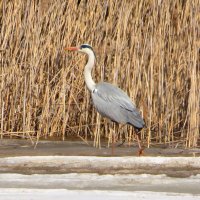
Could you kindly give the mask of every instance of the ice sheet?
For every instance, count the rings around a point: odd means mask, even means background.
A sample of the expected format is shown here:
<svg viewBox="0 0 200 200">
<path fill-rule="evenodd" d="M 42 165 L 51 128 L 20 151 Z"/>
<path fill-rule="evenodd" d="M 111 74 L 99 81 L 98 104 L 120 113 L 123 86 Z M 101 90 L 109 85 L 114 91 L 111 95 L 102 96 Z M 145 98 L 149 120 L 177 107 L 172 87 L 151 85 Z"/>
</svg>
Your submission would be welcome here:
<svg viewBox="0 0 200 200">
<path fill-rule="evenodd" d="M 146 174 L 136 175 L 130 174 L 102 175 L 89 173 L 87 174 L 82 174 L 73 173 L 69 174 L 35 174 L 31 175 L 13 174 L 0 174 L 0 188 L 15 188 L 50 189 L 57 189 L 80 190 L 99 190 L 122 191 L 143 191 L 164 192 L 181 193 L 200 194 L 200 175 L 193 176 L 185 178 L 179 178 L 169 177 L 165 175 L 152 175 Z"/>
<path fill-rule="evenodd" d="M 174 200 L 196 200 L 200 199 L 200 196 L 187 194 L 167 193 L 143 192 L 145 191 L 139 192 L 135 192 L 113 191 L 89 191 L 73 190 L 73 191 L 61 189 L 18 189 L 12 188 L 14 189 L 0 189 L 0 195 L 1 199 L 6 200 L 17 200 L 15 199 L 25 200 L 29 199 L 33 200 L 37 200 L 41 199 L 46 200 L 46 199 L 51 200 L 59 199 L 60 200 L 68 199 L 73 200 L 103 200 L 101 199 L 110 200 L 131 200 L 135 199 L 140 200 Z"/>
</svg>

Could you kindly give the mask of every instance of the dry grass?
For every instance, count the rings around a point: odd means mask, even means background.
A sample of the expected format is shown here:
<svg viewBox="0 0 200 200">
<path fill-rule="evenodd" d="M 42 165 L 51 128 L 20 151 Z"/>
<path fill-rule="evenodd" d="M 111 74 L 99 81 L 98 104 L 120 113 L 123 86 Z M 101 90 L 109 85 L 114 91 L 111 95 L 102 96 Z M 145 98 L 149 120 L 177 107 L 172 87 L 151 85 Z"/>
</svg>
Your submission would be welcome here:
<svg viewBox="0 0 200 200">
<path fill-rule="evenodd" d="M 92 139 L 97 147 L 100 143 L 100 136 L 110 139 L 110 125 L 107 120 L 101 118 L 96 112 L 91 103 L 90 95 L 85 86 L 82 73 L 85 62 L 85 56 L 64 52 L 63 47 L 85 43 L 91 44 L 97 52 L 97 64 L 93 74 L 97 81 L 104 80 L 118 85 L 128 93 L 142 112 L 148 127 L 141 136 L 147 140 L 147 145 L 161 143 L 170 144 L 179 143 L 186 147 L 198 147 L 200 124 L 200 18 L 200 0 L 190 0 L 151 0 L 119 1 L 109 0 L 103 1 L 69 0 L 49 1 L 15 0 L 13 1 L 0 1 L 0 64 L 0 133 L 2 138 L 6 136 L 29 138 L 33 140 L 43 137 L 58 137 L 64 139 L 71 136 L 80 136 L 83 140 Z M 124 127 L 125 139 L 129 142 L 133 141 L 132 127 Z M 117 138 L 123 137 L 122 131 Z"/>
</svg>

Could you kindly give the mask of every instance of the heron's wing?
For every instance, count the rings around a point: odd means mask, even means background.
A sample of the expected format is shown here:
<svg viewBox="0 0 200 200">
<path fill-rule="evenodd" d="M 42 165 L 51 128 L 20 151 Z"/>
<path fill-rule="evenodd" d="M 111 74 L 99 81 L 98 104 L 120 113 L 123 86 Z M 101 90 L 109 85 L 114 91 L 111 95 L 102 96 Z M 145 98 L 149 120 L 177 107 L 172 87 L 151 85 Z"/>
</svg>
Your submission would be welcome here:
<svg viewBox="0 0 200 200">
<path fill-rule="evenodd" d="M 139 112 L 128 96 L 127 94 L 117 87 L 113 85 L 108 83 L 103 82 L 96 85 L 96 89 L 92 92 L 92 96 L 94 104 L 99 113 L 109 118 L 114 121 L 124 123 L 129 123 L 135 126 L 140 128 L 144 126 L 144 122 Z"/>
<path fill-rule="evenodd" d="M 96 92 L 98 95 L 100 97 L 106 101 L 106 102 L 110 102 L 119 105 L 121 107 L 130 111 L 135 111 L 136 107 L 126 93 L 119 88 L 111 84 L 104 82 L 103 82 L 96 85 Z"/>
</svg>

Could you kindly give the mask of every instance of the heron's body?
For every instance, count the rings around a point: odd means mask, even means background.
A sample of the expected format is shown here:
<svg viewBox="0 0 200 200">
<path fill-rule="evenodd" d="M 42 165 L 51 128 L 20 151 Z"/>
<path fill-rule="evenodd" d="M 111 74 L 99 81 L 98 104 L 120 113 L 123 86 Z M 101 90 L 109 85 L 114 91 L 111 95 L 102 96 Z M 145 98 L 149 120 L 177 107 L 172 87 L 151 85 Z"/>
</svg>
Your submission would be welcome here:
<svg viewBox="0 0 200 200">
<path fill-rule="evenodd" d="M 97 110 L 101 115 L 110 119 L 115 122 L 123 124 L 129 124 L 139 129 L 143 128 L 145 124 L 140 114 L 133 103 L 132 102 L 125 92 L 124 92 L 119 88 L 109 83 L 103 82 L 101 82 L 97 84 L 96 83 L 95 88 L 92 92 L 92 97 L 94 105 Z"/>
<path fill-rule="evenodd" d="M 88 55 L 88 61 L 85 67 L 84 72 L 85 81 L 88 88 L 91 93 L 94 105 L 97 110 L 102 116 L 106 117 L 115 122 L 125 124 L 129 124 L 133 126 L 135 128 L 140 130 L 141 129 L 145 126 L 144 120 L 142 118 L 139 112 L 126 93 L 119 88 L 109 83 L 103 82 L 101 82 L 97 84 L 93 81 L 91 74 L 92 69 L 95 63 L 95 55 L 93 50 L 91 46 L 87 44 L 85 44 L 78 47 L 73 47 L 67 48 L 68 50 L 79 51 L 84 53 Z"/>
</svg>

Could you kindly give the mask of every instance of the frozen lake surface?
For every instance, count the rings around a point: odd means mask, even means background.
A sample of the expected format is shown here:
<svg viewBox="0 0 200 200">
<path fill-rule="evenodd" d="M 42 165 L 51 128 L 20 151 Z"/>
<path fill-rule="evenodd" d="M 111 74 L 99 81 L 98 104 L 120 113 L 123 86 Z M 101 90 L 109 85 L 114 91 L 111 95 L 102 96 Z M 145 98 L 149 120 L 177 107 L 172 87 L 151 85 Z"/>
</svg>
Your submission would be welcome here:
<svg viewBox="0 0 200 200">
<path fill-rule="evenodd" d="M 51 190 L 45 189 L 1 189 L 0 191 L 1 199 L 6 200 L 14 200 L 18 199 L 23 200 L 41 200 L 39 199 L 46 200 L 56 200 L 54 199 L 60 200 L 64 200 L 68 199 L 73 200 L 103 200 L 101 199 L 110 200 L 131 200 L 135 199 L 140 200 L 196 200 L 200 199 L 200 196 L 196 196 L 188 194 L 169 193 L 165 193 L 145 192 L 146 191 L 139 192 L 135 192 L 113 191 L 101 191 L 97 190 L 89 191 L 75 190 L 53 189 Z"/>
<path fill-rule="evenodd" d="M 8 157 L 0 158 L 0 173 L 8 173 L 31 174 L 56 174 L 79 173 L 87 173 L 110 174 L 149 174 L 156 175 L 165 174 L 169 176 L 178 177 L 188 177 L 194 175 L 200 174 L 200 157 L 107 157 L 85 156 L 21 156 L 19 157 Z"/>
<path fill-rule="evenodd" d="M 191 200 L 200 199 L 200 175 L 197 175 L 186 178 L 179 178 L 169 177 L 165 175 L 150 175 L 146 174 L 136 175 L 131 174 L 121 175 L 110 175 L 88 174 L 71 173 L 69 174 L 34 174 L 30 175 L 14 174 L 0 174 L 0 197 L 5 200 L 20 199 L 56 199 L 54 198 L 63 199 L 83 199 L 81 200 L 90 199 L 107 199 L 112 200 L 125 199 L 129 200 L 130 199 L 144 200 L 149 199 L 155 200 L 160 199 L 165 200 Z"/>
<path fill-rule="evenodd" d="M 37 200 L 41 199 L 46 200 L 56 199 L 85 200 L 99 199 L 112 200 L 130 199 L 145 200 L 195 200 L 200 199 L 200 157 L 107 157 L 85 156 L 20 156 L 18 157 L 4 157 L 0 158 L 0 199 L 5 200 L 14 200 L 18 199 L 23 200 Z"/>
<path fill-rule="evenodd" d="M 15 174 L 0 174 L 0 188 L 12 188 L 47 189 L 57 189 L 80 190 L 95 190 L 126 191 L 145 191 L 158 192 L 185 193 L 189 193 L 197 195 L 200 195 L 200 175 L 193 176 L 185 178 L 179 178 L 169 177 L 165 175 L 152 175 L 144 174 L 138 175 L 128 174 L 122 175 L 118 174 L 114 175 L 102 175 L 90 173 L 89 174 L 81 173 L 70 173 L 68 174 L 35 174 L 31 175 Z"/>
</svg>

